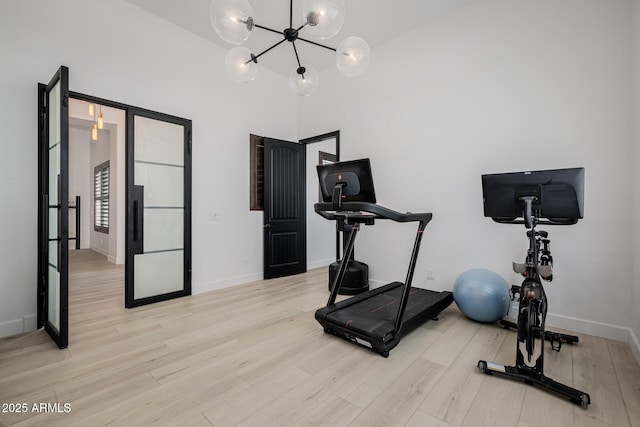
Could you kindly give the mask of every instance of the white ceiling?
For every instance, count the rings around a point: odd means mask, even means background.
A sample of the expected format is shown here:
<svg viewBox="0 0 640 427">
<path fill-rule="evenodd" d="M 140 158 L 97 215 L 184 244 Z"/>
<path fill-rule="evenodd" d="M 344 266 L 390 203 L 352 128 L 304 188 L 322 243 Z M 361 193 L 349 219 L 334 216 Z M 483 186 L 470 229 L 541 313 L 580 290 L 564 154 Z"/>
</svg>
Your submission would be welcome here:
<svg viewBox="0 0 640 427">
<path fill-rule="evenodd" d="M 321 43 L 335 48 L 341 40 L 349 36 L 359 36 L 365 39 L 372 48 L 437 17 L 476 0 L 346 0 L 346 16 L 344 26 L 338 35 Z M 234 47 L 219 39 L 210 25 L 209 16 L 210 0 L 125 0 L 149 12 L 227 49 Z M 249 0 L 254 9 L 254 19 L 257 24 L 280 31 L 289 27 L 289 0 Z M 269 68 L 287 77 L 297 65 L 291 44 L 286 42 L 259 58 L 259 65 Z M 296 44 L 301 62 L 311 64 L 319 70 L 335 65 L 335 54 L 331 51 L 299 41 Z M 244 45 L 257 55 L 283 38 L 274 33 L 255 28 L 252 35 Z M 293 27 L 302 25 L 303 20 L 299 7 L 300 0 L 293 0 Z M 306 38 L 304 32 L 304 28 L 299 36 Z M 372 54 L 372 61 L 375 61 L 375 49 Z"/>
</svg>

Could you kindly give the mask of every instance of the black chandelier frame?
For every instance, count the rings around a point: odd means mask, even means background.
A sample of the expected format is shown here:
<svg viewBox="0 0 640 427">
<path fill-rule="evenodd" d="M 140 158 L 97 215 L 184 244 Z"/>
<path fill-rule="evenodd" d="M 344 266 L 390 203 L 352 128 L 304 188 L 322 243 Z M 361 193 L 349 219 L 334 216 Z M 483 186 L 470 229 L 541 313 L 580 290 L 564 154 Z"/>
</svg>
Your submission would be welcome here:
<svg viewBox="0 0 640 427">
<path fill-rule="evenodd" d="M 314 26 L 318 24 L 319 20 L 319 13 L 312 11 L 307 15 L 307 22 L 296 28 L 293 27 L 293 0 L 290 0 L 290 13 L 289 28 L 280 31 L 254 23 L 253 17 L 249 17 L 246 21 L 242 21 L 250 32 L 254 27 L 281 35 L 283 39 L 256 55 L 251 52 L 251 58 L 244 63 L 247 64 L 250 62 L 258 63 L 258 58 L 285 42 L 288 41 L 292 43 L 293 48 L 298 66 L 296 71 L 304 80 L 304 75 L 306 68 L 301 64 L 295 42 L 299 40 L 304 42 L 324 48 L 332 51 L 337 52 L 337 49 L 332 47 L 303 38 L 299 36 L 299 31 L 308 25 Z"/>
</svg>

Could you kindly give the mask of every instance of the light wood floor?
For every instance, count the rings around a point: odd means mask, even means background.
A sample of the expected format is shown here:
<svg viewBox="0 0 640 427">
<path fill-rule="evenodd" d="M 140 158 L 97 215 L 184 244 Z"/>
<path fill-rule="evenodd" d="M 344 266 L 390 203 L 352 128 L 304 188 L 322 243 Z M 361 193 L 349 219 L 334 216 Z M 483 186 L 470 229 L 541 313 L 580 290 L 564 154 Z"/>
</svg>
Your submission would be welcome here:
<svg viewBox="0 0 640 427">
<path fill-rule="evenodd" d="M 59 351 L 43 331 L 0 340 L 0 403 L 28 403 L 28 413 L 0 413 L 0 425 L 93 426 L 109 425 L 226 426 L 475 426 L 640 426 L 640 369 L 626 344 L 581 334 L 579 345 L 563 347 L 561 353 L 546 350 L 546 372 L 550 377 L 591 393 L 592 404 L 587 410 L 525 384 L 480 374 L 475 365 L 480 358 L 513 365 L 515 354 L 515 333 L 497 327 L 477 324 L 464 318 L 454 305 L 445 311 L 438 322 L 430 322 L 406 337 L 387 359 L 322 332 L 312 313 L 326 302 L 326 269 L 318 269 L 299 276 L 258 282 L 130 310 L 124 309 L 123 268 L 110 265 L 103 258 L 89 251 L 71 252 L 72 268 L 70 288 L 70 347 Z M 31 413 L 33 403 L 70 403 L 70 413 Z"/>
</svg>

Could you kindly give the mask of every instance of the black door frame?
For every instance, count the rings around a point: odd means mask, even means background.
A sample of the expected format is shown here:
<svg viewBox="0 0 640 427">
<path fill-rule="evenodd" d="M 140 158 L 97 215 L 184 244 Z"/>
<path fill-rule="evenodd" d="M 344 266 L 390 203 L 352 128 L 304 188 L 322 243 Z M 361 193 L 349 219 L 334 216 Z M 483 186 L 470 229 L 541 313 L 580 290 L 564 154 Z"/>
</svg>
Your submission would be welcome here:
<svg viewBox="0 0 640 427">
<path fill-rule="evenodd" d="M 38 83 L 38 218 L 37 297 L 37 328 L 44 328 L 60 349 L 68 347 L 68 167 L 69 83 L 69 69 L 62 65 L 56 72 L 48 84 Z M 50 107 L 47 96 L 50 91 L 56 84 L 60 84 L 59 114 L 60 138 L 59 156 L 60 170 L 58 181 L 58 201 L 49 200 L 50 177 L 49 172 L 49 129 Z M 58 330 L 48 322 L 49 298 L 49 244 L 51 240 L 58 241 L 57 249 L 58 259 L 56 266 L 60 273 L 59 294 L 59 321 Z M 52 207 L 58 209 L 58 220 L 57 235 L 56 239 L 51 239 L 49 235 L 49 211 Z"/>
<path fill-rule="evenodd" d="M 330 139 L 335 138 L 335 154 L 337 161 L 340 161 L 340 130 L 335 131 L 303 139 L 298 141 L 305 146 L 305 156 L 307 151 L 307 145 L 320 142 Z M 339 260 L 341 257 L 341 251 L 342 247 L 341 242 L 341 234 L 336 228 L 336 260 Z M 306 226 L 306 217 L 305 219 L 305 228 Z M 305 188 L 306 190 L 306 183 Z"/>
<path fill-rule="evenodd" d="M 37 293 L 37 329 L 44 327 L 46 315 L 47 285 L 45 274 L 48 274 L 47 269 L 47 245 L 48 237 L 45 233 L 47 226 L 44 222 L 49 220 L 45 210 L 48 209 L 48 202 L 45 196 L 45 172 L 48 177 L 48 158 L 46 162 L 44 156 L 47 151 L 44 146 L 45 135 L 48 133 L 46 129 L 45 97 L 47 85 L 38 82 L 38 188 L 38 260 Z"/>
<path fill-rule="evenodd" d="M 126 112 L 126 187 L 127 211 L 126 224 L 125 301 L 126 308 L 131 308 L 185 296 L 191 295 L 192 291 L 191 275 L 192 252 L 191 222 L 192 184 L 191 137 L 192 127 L 191 120 L 186 119 L 136 107 L 130 107 Z M 136 235 L 143 234 L 143 213 L 139 212 L 142 208 L 136 209 L 144 198 L 142 187 L 134 185 L 134 163 L 135 137 L 134 120 L 135 116 L 143 117 L 184 126 L 184 180 L 183 184 L 184 204 L 184 233 L 183 286 L 182 290 L 136 299 L 134 292 L 134 255 L 144 253 L 142 237 L 135 239 Z"/>
<path fill-rule="evenodd" d="M 185 157 L 185 227 L 184 231 L 185 241 L 185 276 L 184 290 L 179 292 L 146 298 L 142 300 L 134 300 L 133 295 L 133 267 L 129 261 L 130 243 L 129 230 L 133 229 L 134 220 L 130 203 L 132 202 L 128 189 L 129 185 L 125 185 L 126 212 L 125 227 L 125 308 L 131 308 L 191 294 L 192 290 L 191 271 L 192 227 L 191 208 L 192 196 L 191 192 L 192 182 L 191 148 L 192 144 L 191 120 L 186 119 L 98 97 L 77 92 L 69 91 L 69 98 L 123 110 L 125 114 L 126 137 L 125 144 L 126 157 L 125 161 L 126 175 L 125 182 L 128 183 L 130 178 L 133 179 L 133 170 L 129 171 L 128 159 L 133 149 L 133 142 L 128 133 L 133 129 L 133 125 L 129 123 L 128 116 L 129 110 L 150 115 L 156 115 L 178 121 L 188 122 L 189 126 L 185 133 L 185 150 L 188 150 L 189 155 Z"/>
</svg>

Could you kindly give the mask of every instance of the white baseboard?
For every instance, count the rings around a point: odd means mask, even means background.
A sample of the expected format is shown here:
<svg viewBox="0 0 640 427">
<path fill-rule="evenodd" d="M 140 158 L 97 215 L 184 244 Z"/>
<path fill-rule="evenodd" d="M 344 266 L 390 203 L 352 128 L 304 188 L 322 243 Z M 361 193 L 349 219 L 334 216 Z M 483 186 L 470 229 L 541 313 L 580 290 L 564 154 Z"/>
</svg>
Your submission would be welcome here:
<svg viewBox="0 0 640 427">
<path fill-rule="evenodd" d="M 90 249 L 93 251 L 98 253 L 106 257 L 109 257 L 109 251 L 98 247 L 92 246 Z"/>
<path fill-rule="evenodd" d="M 369 278 L 369 285 L 370 289 L 375 289 L 389 283 L 389 282 L 382 281 Z"/>
<path fill-rule="evenodd" d="M 109 255 L 107 255 L 107 259 L 109 263 L 113 264 L 117 264 L 116 259 L 116 257 Z"/>
<path fill-rule="evenodd" d="M 16 335 L 32 331 L 36 329 L 37 323 L 37 317 L 34 313 L 33 315 L 27 315 L 22 317 L 22 319 L 16 319 L 3 322 L 0 323 L 0 338 L 5 337 Z"/>
<path fill-rule="evenodd" d="M 23 316 L 23 333 L 29 332 L 33 331 L 37 329 L 37 315 L 35 314 L 31 314 L 33 315 L 29 315 Z"/>
<path fill-rule="evenodd" d="M 331 263 L 335 262 L 335 259 L 324 259 L 326 260 L 312 261 L 308 262 L 307 265 L 307 270 L 311 270 L 316 268 L 325 267 L 329 266 Z"/>
<path fill-rule="evenodd" d="M 20 334 L 23 332 L 23 323 L 22 319 L 15 319 L 13 320 L 7 321 L 0 323 L 0 337 L 5 337 Z"/>
<path fill-rule="evenodd" d="M 263 280 L 263 272 L 256 272 L 245 275 L 228 278 L 206 283 L 196 284 L 193 285 L 192 292 L 194 294 L 204 293 L 237 285 Z M 307 270 L 312 270 L 310 269 L 325 267 L 335 261 L 334 259 L 327 259 L 329 260 L 312 261 L 307 264 Z"/>
<path fill-rule="evenodd" d="M 629 345 L 634 356 L 638 364 L 640 365 L 640 341 L 636 335 L 633 330 L 630 329 L 629 338 Z"/>
<path fill-rule="evenodd" d="M 256 281 L 263 280 L 263 272 L 257 272 L 241 276 L 238 276 L 201 284 L 194 284 L 192 290 L 193 295 L 208 292 L 233 286 Z"/>
<path fill-rule="evenodd" d="M 567 316 L 553 313 L 547 313 L 546 322 L 546 327 L 551 328 L 559 328 L 581 333 L 615 340 L 617 341 L 628 342 L 630 337 L 630 328 L 621 326 Z"/>
</svg>

